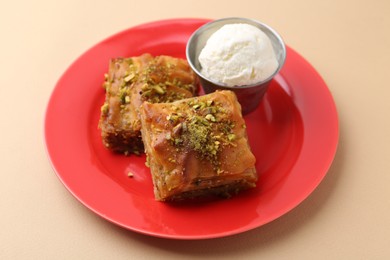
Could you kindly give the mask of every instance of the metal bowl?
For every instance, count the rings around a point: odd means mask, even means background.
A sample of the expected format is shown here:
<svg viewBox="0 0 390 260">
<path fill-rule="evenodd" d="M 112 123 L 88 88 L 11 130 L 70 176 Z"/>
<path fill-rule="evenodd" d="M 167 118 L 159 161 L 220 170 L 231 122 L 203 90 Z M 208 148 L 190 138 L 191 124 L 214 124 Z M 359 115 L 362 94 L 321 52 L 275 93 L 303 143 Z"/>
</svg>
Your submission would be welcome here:
<svg viewBox="0 0 390 260">
<path fill-rule="evenodd" d="M 286 57 L 286 47 L 281 37 L 277 32 L 267 25 L 255 20 L 244 18 L 233 17 L 231 18 L 225 18 L 212 21 L 202 26 L 191 35 L 186 47 L 186 54 L 188 62 L 192 69 L 198 76 L 205 93 L 210 93 L 219 90 L 231 90 L 235 93 L 241 105 L 243 114 L 247 114 L 255 109 L 256 109 L 267 90 L 270 82 L 273 78 L 280 70 L 284 64 Z M 201 66 L 198 59 L 200 53 L 210 36 L 224 25 L 227 24 L 233 24 L 235 23 L 243 23 L 252 25 L 258 28 L 268 36 L 272 44 L 279 65 L 273 74 L 266 79 L 254 84 L 230 87 L 214 81 L 201 74 Z"/>
</svg>

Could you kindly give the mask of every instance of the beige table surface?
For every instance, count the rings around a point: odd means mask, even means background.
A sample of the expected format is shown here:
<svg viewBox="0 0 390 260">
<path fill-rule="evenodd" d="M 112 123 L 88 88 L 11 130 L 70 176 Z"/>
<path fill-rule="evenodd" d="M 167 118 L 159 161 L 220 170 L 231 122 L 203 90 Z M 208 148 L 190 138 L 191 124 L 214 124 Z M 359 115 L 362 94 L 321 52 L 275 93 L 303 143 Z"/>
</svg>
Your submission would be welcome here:
<svg viewBox="0 0 390 260">
<path fill-rule="evenodd" d="M 233 1 L 172 1 L 114 1 L 50 1 L 38 0 L 34 1 L 3 1 L 0 12 L 1 54 L 1 124 L 0 233 L 0 259 L 235 259 L 239 257 L 243 259 L 390 259 L 390 90 L 389 86 L 390 66 L 390 0 L 278 1 L 247 0 Z M 149 237 L 123 229 L 97 216 L 76 200 L 61 183 L 52 169 L 45 150 L 43 128 L 45 109 L 56 82 L 69 65 L 87 49 L 104 38 L 129 27 L 146 22 L 169 18 L 193 17 L 198 18 L 220 18 L 229 16 L 241 16 L 260 20 L 274 27 L 283 37 L 287 44 L 304 56 L 322 75 L 334 97 L 338 109 L 340 124 L 340 138 L 338 150 L 333 164 L 324 180 L 308 199 L 286 215 L 262 227 L 237 235 L 218 239 L 197 241 L 178 241 Z"/>
</svg>

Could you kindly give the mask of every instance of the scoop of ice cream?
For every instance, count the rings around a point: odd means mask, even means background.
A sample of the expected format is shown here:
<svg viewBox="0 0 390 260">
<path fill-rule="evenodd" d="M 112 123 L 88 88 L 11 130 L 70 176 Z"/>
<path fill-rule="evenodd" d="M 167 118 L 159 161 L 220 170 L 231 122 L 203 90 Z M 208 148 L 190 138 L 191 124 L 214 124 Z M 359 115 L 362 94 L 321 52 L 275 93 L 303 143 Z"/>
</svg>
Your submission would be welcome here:
<svg viewBox="0 0 390 260">
<path fill-rule="evenodd" d="M 223 26 L 210 36 L 205 46 L 202 50 L 198 58 L 201 66 L 201 71 L 204 76 L 214 81 L 229 86 L 237 86 L 254 84 L 268 78 L 276 71 L 278 64 L 275 53 L 270 40 L 265 33 L 256 27 L 248 24 L 228 24 Z"/>
</svg>

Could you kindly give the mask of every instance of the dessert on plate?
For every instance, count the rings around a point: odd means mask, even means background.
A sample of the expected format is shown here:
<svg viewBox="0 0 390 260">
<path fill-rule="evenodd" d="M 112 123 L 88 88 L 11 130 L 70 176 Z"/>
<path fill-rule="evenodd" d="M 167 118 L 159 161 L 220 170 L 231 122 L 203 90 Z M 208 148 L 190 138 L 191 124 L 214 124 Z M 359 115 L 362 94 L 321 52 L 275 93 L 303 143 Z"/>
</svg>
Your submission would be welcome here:
<svg viewBox="0 0 390 260">
<path fill-rule="evenodd" d="M 195 75 L 190 68 L 186 60 L 181 59 L 168 56 L 158 56 L 154 57 L 148 53 L 137 57 L 123 58 L 115 58 L 110 60 L 108 72 L 105 77 L 104 87 L 106 91 L 106 96 L 105 101 L 101 108 L 101 114 L 99 124 L 104 145 L 109 149 L 113 151 L 126 154 L 133 153 L 138 154 L 143 151 L 143 145 L 140 132 L 141 126 L 139 115 L 139 109 L 144 100 L 151 103 L 162 102 L 170 102 L 185 98 L 193 97 L 198 91 L 198 87 Z"/>
<path fill-rule="evenodd" d="M 155 199 L 161 201 L 173 201 L 202 196 L 215 195 L 230 196 L 242 190 L 256 186 L 257 176 L 255 165 L 256 160 L 250 149 L 248 141 L 245 122 L 242 116 L 241 107 L 237 100 L 236 95 L 231 91 L 218 91 L 213 93 L 202 96 L 185 99 L 169 103 L 158 103 L 144 102 L 140 110 L 142 136 L 147 156 L 147 163 L 151 171 L 154 187 Z"/>
</svg>

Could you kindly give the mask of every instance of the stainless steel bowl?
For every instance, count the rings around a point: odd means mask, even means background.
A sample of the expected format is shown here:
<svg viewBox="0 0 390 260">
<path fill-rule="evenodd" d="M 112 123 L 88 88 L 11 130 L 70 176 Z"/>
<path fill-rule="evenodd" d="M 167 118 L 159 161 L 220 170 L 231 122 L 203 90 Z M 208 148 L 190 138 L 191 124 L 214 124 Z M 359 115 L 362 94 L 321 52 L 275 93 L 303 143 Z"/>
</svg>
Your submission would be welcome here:
<svg viewBox="0 0 390 260">
<path fill-rule="evenodd" d="M 186 54 L 189 64 L 195 73 L 199 76 L 200 82 L 206 94 L 219 90 L 231 90 L 235 93 L 241 105 L 243 114 L 247 114 L 255 109 L 259 104 L 267 90 L 270 82 L 274 76 L 278 73 L 284 64 L 286 57 L 286 48 L 282 39 L 278 33 L 270 27 L 258 21 L 245 18 L 231 17 L 233 18 L 225 18 L 212 21 L 202 26 L 191 35 L 186 47 Z M 201 74 L 201 66 L 198 59 L 200 53 L 210 36 L 216 31 L 226 24 L 233 24 L 235 23 L 244 23 L 252 25 L 263 31 L 270 39 L 278 61 L 279 65 L 275 72 L 266 79 L 254 84 L 230 87 L 212 80 Z"/>
</svg>

